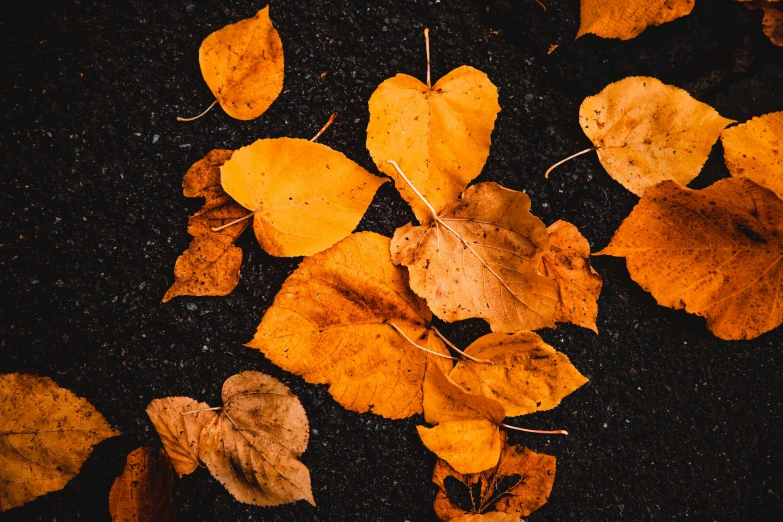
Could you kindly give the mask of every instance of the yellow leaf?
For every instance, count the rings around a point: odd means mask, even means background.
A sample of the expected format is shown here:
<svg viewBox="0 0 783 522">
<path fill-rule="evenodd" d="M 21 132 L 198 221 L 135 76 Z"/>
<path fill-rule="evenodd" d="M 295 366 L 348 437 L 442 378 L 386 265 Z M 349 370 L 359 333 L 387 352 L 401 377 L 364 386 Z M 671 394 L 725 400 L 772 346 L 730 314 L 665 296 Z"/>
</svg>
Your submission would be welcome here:
<svg viewBox="0 0 783 522">
<path fill-rule="evenodd" d="M 395 160 L 438 212 L 454 200 L 481 171 L 488 156 L 495 119 L 499 110 L 497 89 L 483 72 L 468 66 L 461 66 L 440 79 L 434 86 L 429 87 L 429 66 L 427 84 L 403 73 L 382 82 L 369 100 L 370 121 L 367 130 L 367 147 L 379 170 L 393 179 L 403 199 L 409 203 L 420 223 L 428 216 L 427 208 L 391 166 L 387 164 L 387 160 Z M 427 53 L 429 59 L 429 43 L 427 39 Z"/>
<path fill-rule="evenodd" d="M 421 226 L 406 225 L 396 230 L 391 246 L 392 260 L 409 268 L 411 288 L 420 296 L 424 297 L 435 315 L 448 322 L 475 317 L 487 319 L 493 331 L 508 332 L 554 326 L 553 318 L 558 297 L 555 282 L 537 272 L 540 260 L 549 247 L 548 233 L 543 223 L 529 212 L 530 200 L 526 194 L 506 189 L 494 183 L 480 183 L 467 189 L 461 197 L 444 208 L 437 217 L 430 216 Z"/>
<path fill-rule="evenodd" d="M 173 521 L 172 496 L 173 475 L 170 462 L 162 448 L 155 450 L 148 446 L 143 446 L 129 453 L 123 473 L 113 482 L 109 497 L 109 510 L 113 522 L 169 522 Z"/>
<path fill-rule="evenodd" d="M 373 175 L 340 153 L 320 144 L 301 139 L 278 138 L 259 140 L 234 152 L 233 156 L 221 168 L 221 181 L 225 192 L 244 207 L 254 212 L 254 231 L 262 247 L 269 253 L 276 256 L 293 256 L 312 255 L 330 247 L 353 231 L 371 202 L 378 187 L 387 180 Z"/>
<path fill-rule="evenodd" d="M 199 465 L 199 441 L 202 428 L 206 423 L 211 422 L 217 414 L 209 409 L 208 404 L 186 397 L 168 397 L 151 401 L 147 407 L 146 411 L 158 434 L 178 476 L 181 477 L 194 471 Z"/>
<path fill-rule="evenodd" d="M 569 322 L 592 330 L 597 333 L 596 319 L 598 311 L 597 301 L 602 287 L 602 279 L 589 264 L 590 245 L 573 224 L 560 220 L 548 227 L 550 249 L 544 255 L 539 266 L 539 272 L 556 282 L 559 297 L 554 316 L 554 322 Z"/>
<path fill-rule="evenodd" d="M 260 372 L 246 371 L 231 377 L 225 381 L 222 392 L 223 406 L 219 414 L 203 427 L 200 439 L 199 456 L 212 474 L 240 502 L 262 506 L 274 506 L 304 500 L 315 506 L 311 488 L 309 471 L 298 459 L 307 447 L 309 436 L 309 425 L 305 411 L 297 397 L 281 382 Z"/>
<path fill-rule="evenodd" d="M 262 115 L 282 91 L 284 74 L 284 63 L 282 42 L 269 17 L 268 5 L 251 18 L 227 26 L 209 35 L 203 42 L 199 50 L 199 60 L 202 74 L 208 86 L 221 106 L 229 116 L 242 120 L 250 120 Z"/>
<path fill-rule="evenodd" d="M 229 150 L 215 149 L 193 165 L 186 174 L 183 180 L 183 192 L 186 197 L 205 197 L 205 206 L 189 219 L 188 233 L 194 237 L 186 251 L 178 258 L 174 268 L 175 281 L 163 297 L 163 303 L 182 295 L 202 296 L 209 295 L 226 295 L 234 289 L 239 280 L 242 257 L 242 250 L 234 245 L 235 241 L 248 225 L 249 221 L 240 221 L 216 232 L 211 230 L 231 223 L 247 214 L 246 210 L 225 193 L 220 185 L 220 168 L 231 156 L 233 152 Z"/>
<path fill-rule="evenodd" d="M 638 196 L 642 196 L 647 188 L 665 180 L 673 180 L 685 186 L 698 175 L 722 129 L 734 121 L 722 117 L 711 107 L 694 99 L 684 90 L 664 84 L 655 78 L 645 77 L 629 77 L 608 86 L 597 95 L 586 98 L 580 108 L 580 123 L 585 133 L 595 146 L 600 161 L 611 177 Z"/>
<path fill-rule="evenodd" d="M 432 480 L 439 488 L 434 505 L 437 516 L 444 522 L 457 520 L 475 522 L 510 522 L 522 516 L 526 516 L 546 504 L 553 486 L 556 469 L 556 460 L 553 456 L 537 453 L 521 446 L 505 445 L 496 466 L 477 474 L 462 474 L 443 460 L 437 460 Z M 447 491 L 446 478 L 456 479 L 467 489 L 474 491 L 474 486 L 478 486 L 478 495 L 470 494 L 472 506 L 470 512 L 458 507 L 449 499 L 448 491 L 456 491 L 450 487 Z"/>
<path fill-rule="evenodd" d="M 580 27 L 576 38 L 591 33 L 603 38 L 618 38 L 624 40 L 632 39 L 640 34 L 649 26 L 653 25 L 657 26 L 689 14 L 693 8 L 695 0 L 581 0 Z"/>
<path fill-rule="evenodd" d="M 370 411 L 388 418 L 403 418 L 422 412 L 422 386 L 428 361 L 426 352 L 413 346 L 413 342 L 432 351 L 448 355 L 445 345 L 429 329 L 431 314 L 425 303 L 410 290 L 405 270 L 394 265 L 389 258 L 389 239 L 370 231 L 351 235 L 327 250 L 306 259 L 285 282 L 264 316 L 253 339 L 247 346 L 260 349 L 276 366 L 301 376 L 310 383 L 330 384 L 329 391 L 344 408 L 362 413 Z"/>
<path fill-rule="evenodd" d="M 665 182 L 650 189 L 615 233 L 609 246 L 596 255 L 625 256 L 631 278 L 654 296 L 660 305 L 693 313 L 707 318 L 707 328 L 720 338 L 730 340 L 752 339 L 780 325 L 783 320 L 783 202 L 772 192 L 745 178 L 722 179 L 706 189 L 696 191 L 683 188 L 672 182 Z"/>
<path fill-rule="evenodd" d="M 452 381 L 438 364 L 429 364 L 424 385 L 424 408 L 425 420 L 429 423 L 438 425 L 432 428 L 418 426 L 417 430 L 425 446 L 462 473 L 472 473 L 482 471 L 497 464 L 502 444 L 498 426 L 506 415 L 503 405 L 492 398 L 468 392 Z"/>
<path fill-rule="evenodd" d="M 721 136 L 724 149 L 724 156 L 725 162 L 732 176 L 737 177 L 746 177 L 776 193 L 778 197 L 783 198 L 783 110 L 755 118 L 745 123 L 724 130 Z"/>
<path fill-rule="evenodd" d="M 512 335 L 495 333 L 483 336 L 470 345 L 465 351 L 469 356 L 490 361 L 492 364 L 483 364 L 464 359 L 457 363 L 449 376 L 454 382 L 471 392 L 495 399 L 503 405 L 508 416 L 516 416 L 554 408 L 565 397 L 588 381 L 570 362 L 566 355 L 558 352 L 533 332 L 520 332 Z"/>
<path fill-rule="evenodd" d="M 119 434 L 90 403 L 66 389 L 59 387 L 50 378 L 16 373 L 0 374 L 0 512 L 22 505 L 44 494 L 62 489 L 77 474 L 97 443 Z"/>
</svg>

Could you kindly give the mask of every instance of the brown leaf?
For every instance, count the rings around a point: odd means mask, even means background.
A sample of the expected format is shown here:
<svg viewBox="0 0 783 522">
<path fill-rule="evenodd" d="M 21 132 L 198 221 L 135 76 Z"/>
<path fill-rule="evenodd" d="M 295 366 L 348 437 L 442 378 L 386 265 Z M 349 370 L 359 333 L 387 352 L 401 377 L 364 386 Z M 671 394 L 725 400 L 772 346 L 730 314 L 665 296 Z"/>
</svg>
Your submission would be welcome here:
<svg viewBox="0 0 783 522">
<path fill-rule="evenodd" d="M 366 146 L 379 170 L 392 178 L 403 199 L 409 203 L 420 222 L 428 217 L 428 209 L 386 160 L 395 160 L 437 212 L 454 200 L 481 171 L 488 157 L 494 123 L 499 111 L 497 88 L 484 73 L 472 67 L 462 66 L 452 71 L 430 87 L 428 70 L 427 85 L 410 75 L 400 74 L 381 83 L 369 100 L 370 121 L 367 130 Z M 429 59 L 429 43 L 427 43 L 428 63 Z"/>
<path fill-rule="evenodd" d="M 470 392 L 497 400 L 503 405 L 507 416 L 516 416 L 551 409 L 558 405 L 563 398 L 577 389 L 588 381 L 570 362 L 566 355 L 556 351 L 533 332 L 521 332 L 511 335 L 496 333 L 485 335 L 478 339 L 466 349 L 465 353 L 475 358 L 491 361 L 492 364 L 484 364 L 465 359 L 459 361 L 449 375 L 450 379 Z"/>
<path fill-rule="evenodd" d="M 580 27 L 577 38 L 586 34 L 591 33 L 604 38 L 618 38 L 624 40 L 632 39 L 642 33 L 650 25 L 660 25 L 686 15 L 692 11 L 695 0 L 581 0 Z"/>
<path fill-rule="evenodd" d="M 742 124 L 724 130 L 721 136 L 724 149 L 724 155 L 725 163 L 733 177 L 746 177 L 776 193 L 778 197 L 783 198 L 783 110 L 754 118 Z"/>
<path fill-rule="evenodd" d="M 62 489 L 79 472 L 82 465 L 99 442 L 119 434 L 90 403 L 66 389 L 59 387 L 50 378 L 16 373 L 0 375 L 0 512 L 22 505 L 44 494 Z"/>
<path fill-rule="evenodd" d="M 445 345 L 429 329 L 431 314 L 425 303 L 410 290 L 405 270 L 392 264 L 389 255 L 389 238 L 370 232 L 363 232 L 349 236 L 329 249 L 306 259 L 287 280 L 264 316 L 253 339 L 247 346 L 259 349 L 277 366 L 301 376 L 310 383 L 330 384 L 329 391 L 344 408 L 362 413 L 369 411 L 388 418 L 403 418 L 422 412 L 422 386 L 428 361 L 426 353 L 410 344 L 414 342 L 432 351 L 448 355 Z"/>
<path fill-rule="evenodd" d="M 254 119 L 263 114 L 282 91 L 284 74 L 284 62 L 282 42 L 269 17 L 269 5 L 250 18 L 227 26 L 209 35 L 203 42 L 199 50 L 199 60 L 202 74 L 207 84 L 221 106 L 229 116 L 242 120 Z"/>
<path fill-rule="evenodd" d="M 505 445 L 496 466 L 480 473 L 472 474 L 461 474 L 442 459 L 437 461 L 432 480 L 439 488 L 434 505 L 437 516 L 443 521 L 451 521 L 455 520 L 505 522 L 514 520 L 495 515 L 488 518 L 459 518 L 471 514 L 489 516 L 497 512 L 519 517 L 526 516 L 543 506 L 548 500 L 554 481 L 557 460 L 553 456 L 537 453 L 521 446 Z M 447 478 L 455 479 L 471 490 L 476 485 L 481 493 L 475 497 L 471 495 L 473 504 L 468 511 L 457 506 L 448 497 Z M 511 485 L 507 486 L 509 479 L 513 480 Z"/>
<path fill-rule="evenodd" d="M 213 421 L 217 414 L 213 411 L 208 411 L 209 405 L 186 397 L 167 397 L 151 401 L 147 407 L 146 411 L 158 434 L 176 472 L 179 477 L 193 472 L 199 465 L 199 440 L 202 429 L 205 424 Z M 195 410 L 203 410 L 196 413 L 187 413 Z"/>
<path fill-rule="evenodd" d="M 203 296 L 207 295 L 218 296 L 227 295 L 235 288 L 239 280 L 242 257 L 242 250 L 233 243 L 250 223 L 247 219 L 214 233 L 211 228 L 220 227 L 246 215 L 247 211 L 224 192 L 220 184 L 220 168 L 233 154 L 231 150 L 215 149 L 193 165 L 186 174 L 183 180 L 183 192 L 186 197 L 204 197 L 206 201 L 202 209 L 190 218 L 188 231 L 194 238 L 188 248 L 178 259 L 175 265 L 175 281 L 163 297 L 163 302 L 167 302 L 173 298 L 182 295 Z"/>
<path fill-rule="evenodd" d="M 525 522 L 517 516 L 499 512 L 490 512 L 485 514 L 466 514 L 450 520 L 450 522 Z"/>
<path fill-rule="evenodd" d="M 329 248 L 352 232 L 364 214 L 379 186 L 388 181 L 371 174 L 342 154 L 324 145 L 301 139 L 278 138 L 259 140 L 236 151 L 230 160 L 221 167 L 221 183 L 226 192 L 244 207 L 254 212 L 254 231 L 259 242 L 266 252 L 276 256 L 291 256 L 312 255 Z"/>
<path fill-rule="evenodd" d="M 418 227 L 410 223 L 396 230 L 391 246 L 392 262 L 409 267 L 411 289 L 425 299 L 435 315 L 448 322 L 476 317 L 486 319 L 493 331 L 509 332 L 555 326 L 552 320 L 558 298 L 555 282 L 537 272 L 542 257 L 549 247 L 548 233 L 543 223 L 529 212 L 530 200 L 526 194 L 504 188 L 494 183 L 480 183 L 467 189 L 459 199 L 446 206 L 435 219 L 432 215 Z"/>
<path fill-rule="evenodd" d="M 755 10 L 762 7 L 764 14 L 762 24 L 764 33 L 774 45 L 783 46 L 783 3 L 778 0 L 736 0 L 742 2 L 747 8 Z"/>
<path fill-rule="evenodd" d="M 707 318 L 707 327 L 719 338 L 730 340 L 752 339 L 780 325 L 783 320 L 783 202 L 772 192 L 745 178 L 722 179 L 704 190 L 689 190 L 667 181 L 650 189 L 615 233 L 609 246 L 596 255 L 625 256 L 631 278 L 654 296 L 659 304 L 670 308 L 681 309 Z"/>
<path fill-rule="evenodd" d="M 598 311 L 597 301 L 602 287 L 602 279 L 589 264 L 590 245 L 573 224 L 560 220 L 548 226 L 550 249 L 544 255 L 539 266 L 539 272 L 553 280 L 557 286 L 559 298 L 556 306 L 554 318 L 554 322 L 569 322 L 592 330 L 597 333 L 596 319 Z"/>
<path fill-rule="evenodd" d="M 219 414 L 203 427 L 198 455 L 212 474 L 240 502 L 262 506 L 274 506 L 304 500 L 315 506 L 311 488 L 309 470 L 297 459 L 307 448 L 309 436 L 309 425 L 305 411 L 297 397 L 281 382 L 260 372 L 246 371 L 231 377 L 225 381 L 222 392 L 223 406 Z"/>
<path fill-rule="evenodd" d="M 172 496 L 173 473 L 170 462 L 163 450 L 144 446 L 129 453 L 123 473 L 113 482 L 109 497 L 109 509 L 113 522 L 169 522 L 173 521 Z"/>
<path fill-rule="evenodd" d="M 502 443 L 498 425 L 505 418 L 506 414 L 502 404 L 492 398 L 468 392 L 455 383 L 445 374 L 440 364 L 429 364 L 424 385 L 424 408 L 425 420 L 429 423 L 438 425 L 432 428 L 417 426 L 418 433 L 425 446 L 462 473 L 472 473 L 482 471 L 496 465 L 500 454 Z"/>
<path fill-rule="evenodd" d="M 629 77 L 606 86 L 599 94 L 585 98 L 580 108 L 580 123 L 585 133 L 595 146 L 600 161 L 610 176 L 636 195 L 643 196 L 645 189 L 665 180 L 673 180 L 684 186 L 691 182 L 699 173 L 722 129 L 734 121 L 722 117 L 711 107 L 692 98 L 686 91 L 649 77 Z"/>
</svg>

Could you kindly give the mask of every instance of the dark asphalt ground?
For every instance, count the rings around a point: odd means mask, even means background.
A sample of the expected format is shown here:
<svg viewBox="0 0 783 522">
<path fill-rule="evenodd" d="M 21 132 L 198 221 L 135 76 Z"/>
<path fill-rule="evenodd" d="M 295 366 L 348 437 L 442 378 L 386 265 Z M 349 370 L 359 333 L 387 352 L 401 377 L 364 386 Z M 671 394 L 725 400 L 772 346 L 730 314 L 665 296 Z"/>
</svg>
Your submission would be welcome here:
<svg viewBox="0 0 783 522">
<path fill-rule="evenodd" d="M 761 32 L 760 15 L 728 0 L 697 0 L 693 14 L 624 42 L 587 36 L 577 41 L 578 0 L 545 0 L 547 12 L 532 0 L 391 1 L 273 0 L 270 14 L 285 44 L 285 90 L 265 115 L 251 122 L 234 121 L 218 109 L 193 124 L 177 123 L 174 116 L 197 114 L 213 100 L 198 68 L 198 46 L 211 31 L 254 14 L 264 2 L 29 0 L 2 4 L 2 190 L 0 194 L 0 369 L 45 375 L 90 401 L 124 435 L 102 443 L 67 487 L 1 515 L 2 521 L 108 521 L 108 492 L 129 451 L 142 444 L 160 444 L 143 408 L 153 398 L 182 394 L 218 405 L 222 381 L 238 372 L 255 368 L 281 379 L 299 396 L 309 414 L 312 438 L 303 460 L 310 469 L 317 509 L 303 503 L 268 509 L 239 504 L 203 469 L 174 483 L 177 521 L 431 521 L 435 487 L 429 482 L 435 459 L 420 443 L 414 427 L 422 418 L 395 421 L 343 411 L 325 390 L 273 367 L 259 352 L 244 347 L 284 279 L 301 260 L 268 257 L 248 232 L 238 241 L 245 253 L 240 284 L 229 297 L 178 298 L 164 306 L 159 301 L 173 279 L 173 264 L 188 244 L 187 219 L 202 203 L 182 196 L 181 179 L 187 168 L 213 148 L 237 148 L 262 137 L 312 137 L 333 110 L 340 117 L 321 140 L 374 172 L 365 143 L 369 96 L 380 82 L 400 71 L 425 78 L 422 28 L 431 27 L 434 79 L 465 63 L 485 71 L 499 89 L 501 106 L 489 159 L 478 181 L 495 181 L 531 195 L 534 212 L 548 224 L 560 218 L 575 223 L 598 251 L 638 200 L 609 177 L 592 154 L 562 166 L 547 182 L 542 175 L 548 165 L 590 145 L 577 123 L 579 103 L 611 82 L 630 75 L 649 75 L 683 88 L 737 121 L 783 109 L 783 49 L 772 46 Z M 529 517 L 529 521 L 757 521 L 781 519 L 783 410 L 779 395 L 783 374 L 783 327 L 747 343 L 716 340 L 699 317 L 661 307 L 629 277 L 623 259 L 601 258 L 593 264 L 604 279 L 598 322 L 600 335 L 567 324 L 541 334 L 592 380 L 552 411 L 516 420 L 519 426 L 568 429 L 568 438 L 511 434 L 511 441 L 558 457 L 557 476 L 549 504 Z M 381 188 L 359 228 L 389 235 L 413 216 L 389 183 Z M 442 327 L 462 347 L 489 329 L 478 320 Z M 694 186 L 703 187 L 727 175 L 719 143 Z"/>
</svg>

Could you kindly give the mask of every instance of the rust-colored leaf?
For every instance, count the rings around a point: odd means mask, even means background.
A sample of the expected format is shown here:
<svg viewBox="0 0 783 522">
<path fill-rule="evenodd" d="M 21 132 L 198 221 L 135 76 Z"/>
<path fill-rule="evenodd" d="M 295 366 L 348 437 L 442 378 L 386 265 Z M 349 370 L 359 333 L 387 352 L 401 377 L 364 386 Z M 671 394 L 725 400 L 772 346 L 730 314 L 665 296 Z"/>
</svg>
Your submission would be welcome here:
<svg viewBox="0 0 783 522">
<path fill-rule="evenodd" d="M 729 340 L 752 339 L 780 325 L 783 320 L 783 202 L 772 192 L 745 178 L 722 179 L 704 190 L 689 190 L 671 182 L 664 182 L 650 189 L 615 233 L 609 246 L 597 254 L 625 257 L 631 277 L 654 296 L 659 304 L 703 316 L 707 319 L 707 327 L 718 337 Z"/>
<path fill-rule="evenodd" d="M 224 192 L 220 184 L 220 167 L 231 158 L 233 151 L 221 149 L 215 149 L 193 165 L 184 176 L 183 183 L 183 192 L 186 197 L 205 197 L 205 205 L 189 219 L 188 233 L 195 237 L 186 251 L 178 258 L 174 270 L 176 280 L 163 297 L 163 303 L 181 295 L 204 296 L 208 295 L 217 296 L 227 295 L 235 288 L 239 280 L 242 257 L 242 250 L 233 243 L 250 223 L 246 219 L 216 232 L 211 229 L 221 227 L 246 215 L 247 211 Z"/>
<path fill-rule="evenodd" d="M 411 289 L 425 299 L 435 315 L 448 322 L 477 317 L 488 321 L 493 331 L 508 332 L 554 326 L 553 319 L 558 296 L 555 282 L 537 272 L 542 257 L 549 247 L 549 239 L 545 225 L 529 212 L 530 200 L 526 194 L 504 188 L 494 183 L 480 183 L 467 189 L 459 199 L 449 204 L 436 217 L 432 214 L 419 227 L 410 223 L 396 230 L 391 246 L 393 263 L 409 267 Z"/>
<path fill-rule="evenodd" d="M 778 197 L 783 198 L 783 110 L 754 118 L 742 124 L 724 130 L 721 136 L 724 149 L 724 160 L 733 177 L 746 177 L 776 193 Z"/>
<path fill-rule="evenodd" d="M 618 38 L 624 40 L 632 39 L 642 33 L 647 27 L 660 25 L 686 15 L 692 11 L 695 0 L 581 0 L 580 26 L 577 38 L 589 33 L 605 38 Z"/>
<path fill-rule="evenodd" d="M 17 373 L 0 375 L 0 512 L 22 505 L 44 494 L 62 489 L 77 474 L 95 446 L 102 441 L 119 434 L 89 402 L 66 389 L 60 387 L 49 378 Z"/>
<path fill-rule="evenodd" d="M 129 453 L 123 473 L 113 482 L 109 497 L 109 509 L 113 522 L 169 522 L 173 521 L 172 492 L 173 475 L 170 461 L 163 450 L 144 446 Z"/>
<path fill-rule="evenodd" d="M 779 0 L 735 0 L 743 3 L 746 7 L 753 10 L 761 8 L 764 14 L 762 21 L 763 32 L 770 40 L 774 44 L 778 46 L 783 46 L 783 3 Z"/>
<path fill-rule="evenodd" d="M 554 322 L 569 322 L 598 332 L 596 324 L 598 309 L 597 301 L 602 287 L 602 279 L 589 263 L 590 245 L 573 224 L 560 220 L 547 227 L 550 249 L 544 255 L 539 266 L 539 272 L 554 280 L 557 286 L 559 299 L 556 306 L 554 318 Z"/>
<path fill-rule="evenodd" d="M 444 522 L 458 520 L 474 522 L 511 522 L 516 517 L 526 516 L 543 506 L 547 502 L 554 483 L 556 467 L 556 460 L 553 456 L 537 453 L 521 446 L 504 445 L 500 458 L 495 466 L 480 473 L 464 474 L 457 471 L 444 460 L 437 461 L 432 480 L 439 488 L 434 505 L 437 516 Z M 479 495 L 470 495 L 472 506 L 457 507 L 448 496 L 449 487 L 460 485 L 473 491 L 478 489 Z"/>
<path fill-rule="evenodd" d="M 193 472 L 199 465 L 199 443 L 201 431 L 205 424 L 212 421 L 217 414 L 209 409 L 208 404 L 185 397 L 167 397 L 160 399 L 156 399 L 150 402 L 146 410 L 160 438 L 174 468 L 179 477 Z"/>
<path fill-rule="evenodd" d="M 428 363 L 427 354 L 413 344 L 448 356 L 445 345 L 429 331 L 431 314 L 425 303 L 410 290 L 406 271 L 392 263 L 389 254 L 389 238 L 370 232 L 352 234 L 327 250 L 304 260 L 297 270 L 288 278 L 263 318 L 253 339 L 247 346 L 259 349 L 274 363 L 312 383 L 329 384 L 329 391 L 344 408 L 362 413 L 370 411 L 388 418 L 404 418 L 422 411 L 422 385 Z"/>
</svg>

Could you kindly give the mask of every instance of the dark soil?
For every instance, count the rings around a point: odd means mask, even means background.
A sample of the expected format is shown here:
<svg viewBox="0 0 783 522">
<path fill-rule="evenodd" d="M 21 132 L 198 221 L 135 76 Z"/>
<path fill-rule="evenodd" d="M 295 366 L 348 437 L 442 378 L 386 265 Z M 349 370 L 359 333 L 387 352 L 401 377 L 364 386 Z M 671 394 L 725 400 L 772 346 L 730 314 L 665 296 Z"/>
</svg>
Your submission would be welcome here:
<svg viewBox="0 0 783 522">
<path fill-rule="evenodd" d="M 499 88 L 501 107 L 489 159 L 481 177 L 530 194 L 534 212 L 548 224 L 560 218 L 576 223 L 596 251 L 604 246 L 638 199 L 611 179 L 592 154 L 569 163 L 545 180 L 542 172 L 552 163 L 589 145 L 576 120 L 581 99 L 628 75 L 647 75 L 684 88 L 726 116 L 740 121 L 783 108 L 783 49 L 772 46 L 761 31 L 761 15 L 728 0 L 698 0 L 692 14 L 625 42 L 588 36 L 575 41 L 579 14 L 578 0 L 545 0 L 547 13 L 533 0 L 273 1 L 271 15 L 285 45 L 285 90 L 265 115 L 251 122 L 234 121 L 218 108 L 196 123 L 177 123 L 174 116 L 197 114 L 213 100 L 199 72 L 197 50 L 203 38 L 224 25 L 253 15 L 263 2 L 30 0 L 3 3 L 2 145 L 3 189 L 0 198 L 0 371 L 45 375 L 90 401 L 123 435 L 100 444 L 79 473 L 65 488 L 3 514 L 1 520 L 108 520 L 107 494 L 129 451 L 142 444 L 160 444 L 143 408 L 153 398 L 182 394 L 218 405 L 222 381 L 238 372 L 255 368 L 283 380 L 301 399 L 311 420 L 311 444 L 302 458 L 311 471 L 317 509 L 303 503 L 268 509 L 239 504 L 203 469 L 174 484 L 177 521 L 279 520 L 370 521 L 434 521 L 431 475 L 435 459 L 421 444 L 414 428 L 422 418 L 395 421 L 343 411 L 322 386 L 312 385 L 271 365 L 259 352 L 244 347 L 283 281 L 301 260 L 269 257 L 248 232 L 238 241 L 245 253 L 240 284 L 228 297 L 160 299 L 173 280 L 173 262 L 188 245 L 187 219 L 202 203 L 182 196 L 181 178 L 190 165 L 214 148 L 237 148 L 262 137 L 312 137 L 333 110 L 341 115 L 321 140 L 374 172 L 365 144 L 369 96 L 381 81 L 402 71 L 424 79 L 423 27 L 431 27 L 434 79 L 465 63 L 484 70 Z M 565 400 L 557 409 L 515 420 L 519 426 L 568 429 L 570 437 L 510 435 L 511 441 L 558 457 L 557 479 L 549 502 L 528 521 L 700 520 L 735 521 L 781 520 L 783 411 L 779 395 L 783 374 L 783 327 L 747 343 L 716 340 L 699 317 L 664 308 L 630 279 L 623 259 L 599 257 L 593 263 L 604 280 L 598 323 L 600 335 L 566 324 L 541 335 L 565 354 L 592 381 Z M 359 228 L 389 235 L 413 216 L 389 183 L 381 189 Z M 481 321 L 444 325 L 443 330 L 461 347 L 489 330 Z M 703 187 L 727 175 L 719 143 L 693 186 Z"/>
</svg>

